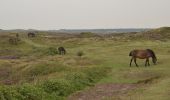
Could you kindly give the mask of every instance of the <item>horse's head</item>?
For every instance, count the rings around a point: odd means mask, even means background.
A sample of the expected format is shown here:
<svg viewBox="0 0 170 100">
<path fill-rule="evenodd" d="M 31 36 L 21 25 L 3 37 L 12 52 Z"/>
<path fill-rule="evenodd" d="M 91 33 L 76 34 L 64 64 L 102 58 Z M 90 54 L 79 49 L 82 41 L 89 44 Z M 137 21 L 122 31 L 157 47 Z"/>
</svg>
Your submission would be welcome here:
<svg viewBox="0 0 170 100">
<path fill-rule="evenodd" d="M 156 65 L 157 62 L 157 58 L 156 57 L 152 59 L 153 63 Z"/>
<path fill-rule="evenodd" d="M 152 58 L 153 63 L 156 64 L 157 60 L 157 58 L 153 50 L 150 49 L 146 49 L 150 54 Z"/>
</svg>

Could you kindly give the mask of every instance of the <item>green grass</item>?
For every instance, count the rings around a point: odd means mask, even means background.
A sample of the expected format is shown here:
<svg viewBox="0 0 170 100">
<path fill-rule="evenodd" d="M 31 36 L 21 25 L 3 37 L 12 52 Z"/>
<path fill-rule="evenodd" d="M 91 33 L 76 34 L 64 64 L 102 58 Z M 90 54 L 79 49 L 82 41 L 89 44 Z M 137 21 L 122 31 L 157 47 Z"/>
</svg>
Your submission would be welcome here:
<svg viewBox="0 0 170 100">
<path fill-rule="evenodd" d="M 21 42 L 17 45 L 10 45 L 7 40 L 9 40 L 7 36 L 1 38 L 0 43 L 1 56 L 19 56 L 22 58 L 13 60 L 9 59 L 0 59 L 0 81 L 1 85 L 0 90 L 0 100 L 47 100 L 66 99 L 66 97 L 77 91 L 82 90 L 87 87 L 102 83 L 137 83 L 138 81 L 147 79 L 153 77 L 159 76 L 160 78 L 154 83 L 139 88 L 133 91 L 131 91 L 126 95 L 122 97 L 122 100 L 137 100 L 168 100 L 170 97 L 169 93 L 170 89 L 169 87 L 170 81 L 170 61 L 169 63 L 170 55 L 170 41 L 165 41 L 142 39 L 137 39 L 133 40 L 126 37 L 125 39 L 119 40 L 114 40 L 107 37 L 103 39 L 99 37 L 85 37 L 81 39 L 77 37 L 65 39 L 59 38 L 53 38 L 55 39 L 41 37 L 46 33 L 43 33 L 43 35 L 40 34 L 38 37 L 30 39 L 24 36 L 24 34 L 21 35 Z M 156 65 L 151 64 L 151 67 L 144 67 L 144 60 L 138 60 L 139 68 L 137 68 L 133 63 L 133 67 L 129 67 L 130 58 L 128 55 L 131 50 L 136 49 L 146 49 L 148 48 L 153 49 L 156 53 L 158 60 L 158 64 Z M 59 55 L 55 51 L 59 46 L 63 46 L 67 49 L 67 54 L 63 56 Z M 78 57 L 76 53 L 82 51 L 84 55 L 82 57 Z M 12 85 L 5 85 L 7 80 Z"/>
</svg>

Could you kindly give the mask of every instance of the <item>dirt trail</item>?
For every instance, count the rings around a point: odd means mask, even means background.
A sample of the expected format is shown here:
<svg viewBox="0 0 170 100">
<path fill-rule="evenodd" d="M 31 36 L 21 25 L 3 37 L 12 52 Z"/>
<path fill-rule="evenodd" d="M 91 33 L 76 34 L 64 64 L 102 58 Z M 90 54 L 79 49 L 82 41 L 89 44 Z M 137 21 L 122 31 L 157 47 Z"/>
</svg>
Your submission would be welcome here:
<svg viewBox="0 0 170 100">
<path fill-rule="evenodd" d="M 76 93 L 70 96 L 69 96 L 67 100 L 102 100 L 107 97 L 107 98 L 109 97 L 116 96 L 120 96 L 126 94 L 127 94 L 127 92 L 136 88 L 137 86 L 137 84 L 101 84 L 97 85 L 94 87 L 81 92 Z"/>
<path fill-rule="evenodd" d="M 21 57 L 17 56 L 0 56 L 0 59 L 19 59 Z"/>
<path fill-rule="evenodd" d="M 72 95 L 67 98 L 67 100 L 101 100 L 111 97 L 109 98 L 116 97 L 116 99 L 114 100 L 122 100 L 121 97 L 127 95 L 127 93 L 131 90 L 133 90 L 142 86 L 144 86 L 154 83 L 158 82 L 156 81 L 161 77 L 159 76 L 154 76 L 143 80 L 139 80 L 137 83 L 125 84 L 127 83 L 121 84 L 117 84 L 113 83 L 107 84 L 99 84 L 95 86 L 84 91 L 79 92 Z"/>
</svg>

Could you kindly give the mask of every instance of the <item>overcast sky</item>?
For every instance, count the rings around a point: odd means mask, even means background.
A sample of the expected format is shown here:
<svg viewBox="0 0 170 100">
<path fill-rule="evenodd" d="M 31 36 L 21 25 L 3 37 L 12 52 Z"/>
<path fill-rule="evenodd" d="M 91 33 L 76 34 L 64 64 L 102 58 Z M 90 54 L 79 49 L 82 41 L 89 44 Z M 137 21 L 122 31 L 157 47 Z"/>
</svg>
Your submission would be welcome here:
<svg viewBox="0 0 170 100">
<path fill-rule="evenodd" d="M 21 29 L 19 28 L 26 29 L 63 29 L 74 29 L 91 28 L 89 29 L 96 28 L 152 28 L 166 26 L 170 26 L 170 0 L 0 0 L 0 29 Z"/>
</svg>

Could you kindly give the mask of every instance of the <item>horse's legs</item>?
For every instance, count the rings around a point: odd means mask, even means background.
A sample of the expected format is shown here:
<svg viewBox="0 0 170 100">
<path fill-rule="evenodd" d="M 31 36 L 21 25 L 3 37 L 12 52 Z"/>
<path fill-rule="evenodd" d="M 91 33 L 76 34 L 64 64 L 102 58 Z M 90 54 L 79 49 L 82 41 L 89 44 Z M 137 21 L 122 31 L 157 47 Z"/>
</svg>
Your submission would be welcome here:
<svg viewBox="0 0 170 100">
<path fill-rule="evenodd" d="M 149 62 L 149 58 L 147 58 L 145 64 L 146 67 L 147 65 L 150 66 Z"/>
<path fill-rule="evenodd" d="M 133 58 L 132 56 L 130 63 L 130 68 L 131 66 L 131 64 L 133 60 Z"/>
<path fill-rule="evenodd" d="M 148 62 L 148 57 L 145 62 L 145 68 L 147 66 Z"/>
<path fill-rule="evenodd" d="M 149 59 L 148 57 L 148 66 L 150 66 Z"/>
<path fill-rule="evenodd" d="M 61 55 L 64 55 L 65 54 L 64 51 L 61 51 Z"/>
<path fill-rule="evenodd" d="M 137 68 L 138 66 L 138 64 L 136 62 L 136 58 L 134 58 L 134 61 L 136 65 Z"/>
</svg>

